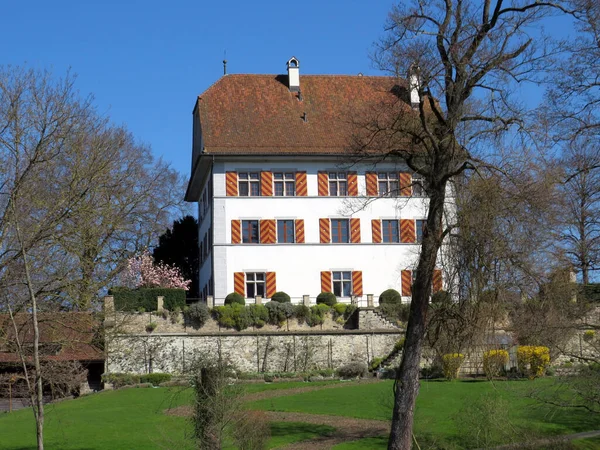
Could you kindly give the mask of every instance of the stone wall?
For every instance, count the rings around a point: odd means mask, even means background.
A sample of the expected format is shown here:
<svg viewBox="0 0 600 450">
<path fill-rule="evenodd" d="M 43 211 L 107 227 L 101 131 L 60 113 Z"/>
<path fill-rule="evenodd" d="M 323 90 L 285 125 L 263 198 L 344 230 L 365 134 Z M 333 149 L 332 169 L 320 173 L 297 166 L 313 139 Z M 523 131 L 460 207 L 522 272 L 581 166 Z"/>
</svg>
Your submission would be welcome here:
<svg viewBox="0 0 600 450">
<path fill-rule="evenodd" d="M 358 331 L 273 332 L 269 333 L 248 332 L 208 333 L 201 334 L 171 333 L 134 334 L 113 336 L 107 343 L 107 371 L 112 373 L 123 372 L 141 373 L 154 372 L 183 373 L 189 370 L 197 359 L 207 357 L 215 359 L 221 358 L 230 362 L 240 371 L 249 372 L 263 372 L 303 371 L 314 369 L 337 368 L 351 361 L 358 361 L 367 364 L 375 357 L 385 356 L 392 350 L 395 343 L 404 336 L 400 330 L 379 331 L 378 333 Z"/>
</svg>

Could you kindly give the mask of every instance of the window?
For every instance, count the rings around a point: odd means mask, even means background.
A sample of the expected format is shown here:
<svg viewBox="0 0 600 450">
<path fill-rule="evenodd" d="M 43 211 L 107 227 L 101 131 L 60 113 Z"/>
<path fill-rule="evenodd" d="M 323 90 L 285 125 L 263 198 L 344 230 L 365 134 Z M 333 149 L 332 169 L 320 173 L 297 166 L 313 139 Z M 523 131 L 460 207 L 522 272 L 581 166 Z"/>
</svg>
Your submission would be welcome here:
<svg viewBox="0 0 600 450">
<path fill-rule="evenodd" d="M 385 196 L 399 196 L 399 176 L 397 172 L 378 172 L 378 187 L 380 195 Z"/>
<path fill-rule="evenodd" d="M 416 220 L 416 240 L 417 244 L 422 242 L 423 234 L 426 224 L 426 220 Z"/>
<path fill-rule="evenodd" d="M 425 185 L 425 180 L 423 176 L 419 174 L 415 173 L 412 176 L 412 195 L 415 196 L 426 196 Z"/>
<path fill-rule="evenodd" d="M 399 224 L 398 220 L 382 220 L 382 239 L 384 243 L 399 243 Z"/>
<path fill-rule="evenodd" d="M 337 271 L 332 271 L 333 285 L 333 293 L 338 297 L 350 297 L 352 293 L 352 279 L 350 271 L 345 272 Z"/>
<path fill-rule="evenodd" d="M 277 220 L 277 243 L 295 243 L 295 237 L 294 220 Z"/>
<path fill-rule="evenodd" d="M 347 196 L 347 176 L 346 172 L 329 172 L 329 196 Z"/>
<path fill-rule="evenodd" d="M 253 298 L 257 296 L 265 297 L 265 273 L 246 273 L 246 298 Z"/>
<path fill-rule="evenodd" d="M 259 220 L 242 220 L 242 243 L 259 243 Z"/>
<path fill-rule="evenodd" d="M 256 172 L 241 172 L 238 174 L 239 192 L 239 196 L 260 196 L 260 173 Z"/>
<path fill-rule="evenodd" d="M 274 196 L 295 196 L 295 173 L 291 172 L 276 172 L 273 173 L 274 183 Z"/>
<path fill-rule="evenodd" d="M 331 243 L 349 243 L 349 219 L 331 219 Z"/>
</svg>

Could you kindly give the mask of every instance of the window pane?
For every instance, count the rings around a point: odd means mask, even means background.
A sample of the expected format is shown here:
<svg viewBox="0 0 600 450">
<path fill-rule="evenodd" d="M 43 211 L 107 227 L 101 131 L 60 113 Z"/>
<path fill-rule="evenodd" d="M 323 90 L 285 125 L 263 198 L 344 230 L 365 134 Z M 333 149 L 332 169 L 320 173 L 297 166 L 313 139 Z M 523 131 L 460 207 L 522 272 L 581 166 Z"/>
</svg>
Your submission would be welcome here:
<svg viewBox="0 0 600 450">
<path fill-rule="evenodd" d="M 253 273 L 247 273 L 246 276 L 247 281 L 254 281 L 255 279 L 255 274 Z"/>
<path fill-rule="evenodd" d="M 333 280 L 340 280 L 341 278 L 341 272 L 332 272 L 333 278 Z"/>
<path fill-rule="evenodd" d="M 251 195 L 254 196 L 260 196 L 260 187 L 258 183 L 251 183 Z"/>
<path fill-rule="evenodd" d="M 340 242 L 348 243 L 349 241 L 349 224 L 347 220 L 342 220 L 341 223 L 341 240 Z"/>
<path fill-rule="evenodd" d="M 265 277 L 265 274 L 263 273 L 258 273 L 254 274 L 256 275 L 256 280 L 259 281 L 264 281 Z"/>
<path fill-rule="evenodd" d="M 383 181 L 380 181 L 379 184 L 379 191 L 382 195 L 383 194 L 387 193 L 388 189 L 387 186 L 387 182 Z"/>
<path fill-rule="evenodd" d="M 393 195 L 397 195 L 399 190 L 399 185 L 397 181 L 390 181 L 389 188 L 390 193 Z"/>
<path fill-rule="evenodd" d="M 241 182 L 239 186 L 239 191 L 240 189 L 239 195 L 242 196 L 249 196 L 248 185 L 246 182 Z"/>
<path fill-rule="evenodd" d="M 294 174 L 292 173 L 285 173 L 285 178 L 289 180 L 293 180 L 294 178 Z"/>
<path fill-rule="evenodd" d="M 330 182 L 329 185 L 329 195 L 332 196 L 336 196 L 338 195 L 337 190 L 337 183 L 335 182 Z"/>
<path fill-rule="evenodd" d="M 337 173 L 335 172 L 330 172 L 329 174 L 329 178 L 332 179 L 336 179 L 337 177 Z"/>
<path fill-rule="evenodd" d="M 247 298 L 251 298 L 255 297 L 255 284 L 253 283 L 246 283 L 246 294 Z"/>
<path fill-rule="evenodd" d="M 347 191 L 346 182 L 344 181 L 339 181 L 339 194 L 340 196 L 344 196 L 347 195 Z"/>
<path fill-rule="evenodd" d="M 249 175 L 251 180 L 258 180 L 259 178 L 259 174 L 257 173 L 250 173 Z"/>
<path fill-rule="evenodd" d="M 293 182 L 289 182 L 289 181 L 285 183 L 286 185 L 286 195 L 289 196 L 294 196 L 295 194 L 295 183 Z"/>
<path fill-rule="evenodd" d="M 350 280 L 351 278 L 351 272 L 343 272 L 342 275 L 344 280 Z"/>
<path fill-rule="evenodd" d="M 239 179 L 247 180 L 248 178 L 248 173 L 239 173 L 238 176 Z"/>
<path fill-rule="evenodd" d="M 258 282 L 256 285 L 256 295 L 259 295 L 263 297 L 265 296 L 265 289 L 264 282 Z"/>
<path fill-rule="evenodd" d="M 342 297 L 341 287 L 341 283 L 339 282 L 334 282 L 333 285 L 333 292 L 336 296 L 337 297 Z"/>
<path fill-rule="evenodd" d="M 283 178 L 283 173 L 274 173 L 274 179 L 277 180 L 282 180 Z"/>
<path fill-rule="evenodd" d="M 283 183 L 281 182 L 276 182 L 275 185 L 275 196 L 283 196 L 284 194 L 283 187 Z"/>
<path fill-rule="evenodd" d="M 350 297 L 352 292 L 351 286 L 351 282 L 347 281 L 344 281 L 343 284 L 343 297 Z"/>
</svg>

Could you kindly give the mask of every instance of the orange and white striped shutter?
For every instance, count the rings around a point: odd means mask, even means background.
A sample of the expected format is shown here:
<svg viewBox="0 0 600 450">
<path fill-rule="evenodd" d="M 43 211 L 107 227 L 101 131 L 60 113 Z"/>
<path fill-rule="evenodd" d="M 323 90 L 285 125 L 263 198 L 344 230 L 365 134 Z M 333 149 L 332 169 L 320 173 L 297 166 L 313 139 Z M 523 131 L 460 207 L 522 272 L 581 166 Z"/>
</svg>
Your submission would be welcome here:
<svg viewBox="0 0 600 450">
<path fill-rule="evenodd" d="M 400 235 L 402 243 L 413 243 L 416 241 L 415 228 L 415 221 L 411 219 L 402 219 L 400 222 Z"/>
<path fill-rule="evenodd" d="M 276 283 L 276 273 L 274 272 L 267 272 L 266 275 L 266 298 L 270 298 L 277 292 Z"/>
<path fill-rule="evenodd" d="M 363 288 L 362 271 L 353 271 L 352 273 L 352 277 L 353 293 L 357 296 L 362 296 L 363 294 Z"/>
<path fill-rule="evenodd" d="M 321 271 L 321 292 L 332 292 L 332 285 L 331 272 L 329 271 Z"/>
<path fill-rule="evenodd" d="M 275 220 L 260 220 L 260 243 L 267 244 L 276 243 L 275 226 Z"/>
<path fill-rule="evenodd" d="M 400 191 L 400 195 L 403 196 L 411 196 L 412 194 L 412 177 L 411 173 L 407 172 L 401 172 L 400 174 L 399 172 Z"/>
<path fill-rule="evenodd" d="M 231 172 L 226 172 L 226 195 L 229 196 L 238 196 L 238 179 L 237 172 L 233 171 L 229 171 Z"/>
<path fill-rule="evenodd" d="M 326 172 L 319 171 L 318 174 L 318 195 L 321 196 L 328 196 L 329 194 L 329 186 L 328 173 Z"/>
<path fill-rule="evenodd" d="M 268 171 L 262 171 L 261 174 L 261 195 L 264 196 L 272 196 L 273 194 L 273 176 L 272 172 Z"/>
<path fill-rule="evenodd" d="M 320 243 L 330 243 L 331 240 L 330 235 L 330 220 L 327 218 L 322 218 L 320 219 L 319 220 L 319 227 Z"/>
<path fill-rule="evenodd" d="M 351 196 L 358 196 L 358 181 L 357 172 L 353 171 L 354 172 L 348 172 L 347 176 L 348 190 L 348 195 Z"/>
<path fill-rule="evenodd" d="M 441 291 L 443 287 L 443 283 L 442 272 L 440 269 L 435 269 L 433 275 L 433 292 L 435 293 Z"/>
<path fill-rule="evenodd" d="M 305 243 L 304 223 L 304 219 L 296 219 L 295 222 L 295 239 L 296 243 Z"/>
<path fill-rule="evenodd" d="M 240 244 L 241 242 L 241 221 L 239 220 L 231 220 L 231 240 L 232 244 Z"/>
<path fill-rule="evenodd" d="M 378 182 L 377 173 L 375 172 L 366 172 L 365 179 L 366 177 L 366 184 L 367 196 L 378 196 Z"/>
<path fill-rule="evenodd" d="M 372 242 L 375 243 L 382 243 L 382 239 L 381 220 L 377 219 L 372 219 L 371 224 L 372 222 Z"/>
<path fill-rule="evenodd" d="M 306 172 L 296 172 L 296 196 L 307 196 L 307 177 Z"/>
<path fill-rule="evenodd" d="M 245 274 L 242 272 L 234 272 L 234 292 L 235 292 L 245 297 Z"/>
<path fill-rule="evenodd" d="M 412 271 L 410 270 L 402 270 L 401 273 L 401 290 L 402 296 L 411 296 L 412 294 Z"/>
<path fill-rule="evenodd" d="M 351 243 L 360 243 L 361 241 L 360 219 L 358 218 L 351 218 L 350 221 Z"/>
</svg>

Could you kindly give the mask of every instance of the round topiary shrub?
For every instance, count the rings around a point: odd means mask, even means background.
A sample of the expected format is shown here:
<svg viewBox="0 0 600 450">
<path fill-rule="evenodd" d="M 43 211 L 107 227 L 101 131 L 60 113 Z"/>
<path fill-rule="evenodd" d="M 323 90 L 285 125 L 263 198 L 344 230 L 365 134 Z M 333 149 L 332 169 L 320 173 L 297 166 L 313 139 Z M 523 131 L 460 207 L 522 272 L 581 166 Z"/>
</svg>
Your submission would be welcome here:
<svg viewBox="0 0 600 450">
<path fill-rule="evenodd" d="M 319 304 L 325 304 L 332 308 L 337 302 L 337 298 L 334 293 L 328 292 L 322 292 L 317 296 L 316 303 Z"/>
<path fill-rule="evenodd" d="M 225 305 L 228 305 L 236 303 L 241 305 L 245 305 L 245 298 L 240 294 L 236 292 L 232 292 L 226 296 L 225 301 L 224 300 Z"/>
<path fill-rule="evenodd" d="M 379 299 L 379 304 L 400 304 L 401 302 L 401 296 L 399 292 L 394 289 L 387 289 L 380 294 Z"/>
<path fill-rule="evenodd" d="M 449 292 L 442 290 L 439 291 L 434 293 L 431 298 L 431 303 L 434 304 L 440 304 L 447 305 L 451 303 L 451 296 Z"/>
<path fill-rule="evenodd" d="M 201 327 L 206 323 L 210 316 L 210 314 L 207 305 L 204 303 L 199 302 L 191 304 L 184 312 L 184 317 L 190 322 L 196 323 Z"/>
<path fill-rule="evenodd" d="M 288 303 L 292 302 L 290 296 L 286 293 L 282 291 L 273 294 L 272 298 L 271 296 L 271 301 L 273 301 L 281 303 Z"/>
</svg>

